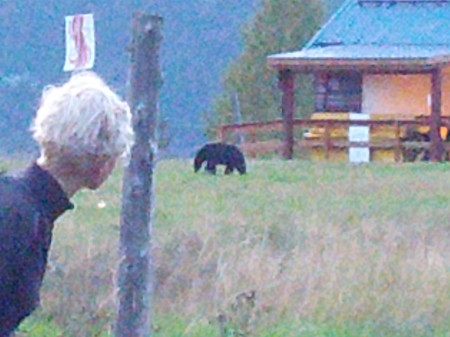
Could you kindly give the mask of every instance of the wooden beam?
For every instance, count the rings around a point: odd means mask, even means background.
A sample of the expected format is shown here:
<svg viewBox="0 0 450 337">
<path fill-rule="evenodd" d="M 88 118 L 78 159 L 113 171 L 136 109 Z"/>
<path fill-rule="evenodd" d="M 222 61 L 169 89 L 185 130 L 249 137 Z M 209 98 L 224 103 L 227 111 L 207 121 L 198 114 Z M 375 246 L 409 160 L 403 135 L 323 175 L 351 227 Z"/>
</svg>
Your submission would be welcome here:
<svg viewBox="0 0 450 337">
<path fill-rule="evenodd" d="M 286 70 L 290 70 L 299 73 L 311 73 L 317 71 L 344 70 L 361 71 L 375 73 L 421 73 L 426 72 L 428 73 L 437 67 L 444 67 L 450 64 L 450 55 L 428 57 L 409 59 L 362 59 L 330 58 L 325 59 L 317 58 L 301 58 L 277 56 L 269 56 L 267 59 L 267 66 L 279 72 Z"/>
<path fill-rule="evenodd" d="M 156 129 L 158 113 L 159 91 L 162 84 L 159 56 L 162 37 L 162 18 L 156 16 L 138 12 L 133 14 L 131 56 L 129 104 L 131 108 L 135 135 L 135 142 L 131 149 L 131 159 L 124 173 L 122 192 L 122 204 L 120 230 L 120 243 L 118 281 L 118 301 L 117 318 L 114 337 L 146 337 L 151 335 L 151 329 L 150 318 L 152 313 L 151 302 L 153 286 L 151 245 L 152 217 L 154 204 L 153 189 L 153 176 L 156 160 Z"/>
<path fill-rule="evenodd" d="M 295 75 L 292 71 L 288 70 L 284 70 L 279 72 L 279 86 L 282 91 L 282 100 L 281 104 L 283 124 L 284 136 L 284 141 L 282 153 L 283 158 L 288 160 L 293 158 L 294 139 L 293 128 L 293 124 L 295 105 Z"/>
<path fill-rule="evenodd" d="M 441 137 L 440 136 L 441 113 L 442 103 L 442 69 L 438 67 L 433 69 L 431 73 L 431 113 L 429 122 L 430 124 L 430 129 L 429 134 L 431 143 L 430 150 L 430 160 L 436 162 L 441 161 L 444 151 Z"/>
<path fill-rule="evenodd" d="M 379 4 L 386 3 L 391 5 L 397 3 L 410 3 L 414 4 L 421 3 L 446 3 L 450 2 L 449 0 L 359 0 L 359 3 L 366 3 Z"/>
</svg>

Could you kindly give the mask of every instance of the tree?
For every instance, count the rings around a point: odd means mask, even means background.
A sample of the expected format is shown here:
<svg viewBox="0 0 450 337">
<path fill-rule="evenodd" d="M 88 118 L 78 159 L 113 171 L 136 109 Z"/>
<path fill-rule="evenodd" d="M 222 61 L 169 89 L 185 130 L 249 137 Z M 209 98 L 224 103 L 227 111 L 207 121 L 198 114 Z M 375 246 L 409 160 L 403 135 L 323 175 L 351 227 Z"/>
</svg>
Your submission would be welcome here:
<svg viewBox="0 0 450 337">
<path fill-rule="evenodd" d="M 207 126 L 210 132 L 219 124 L 233 123 L 232 104 L 231 96 L 238 95 L 243 121 L 260 121 L 280 118 L 280 96 L 276 71 L 267 68 L 267 55 L 296 50 L 300 50 L 318 28 L 323 16 L 323 8 L 321 0 L 262 0 L 261 7 L 242 31 L 244 46 L 242 54 L 233 62 L 229 66 L 223 76 L 223 92 L 213 101 L 213 110 L 215 114 L 207 116 Z M 312 92 L 309 78 L 299 76 L 297 82 L 297 116 L 305 116 L 312 111 Z"/>
</svg>

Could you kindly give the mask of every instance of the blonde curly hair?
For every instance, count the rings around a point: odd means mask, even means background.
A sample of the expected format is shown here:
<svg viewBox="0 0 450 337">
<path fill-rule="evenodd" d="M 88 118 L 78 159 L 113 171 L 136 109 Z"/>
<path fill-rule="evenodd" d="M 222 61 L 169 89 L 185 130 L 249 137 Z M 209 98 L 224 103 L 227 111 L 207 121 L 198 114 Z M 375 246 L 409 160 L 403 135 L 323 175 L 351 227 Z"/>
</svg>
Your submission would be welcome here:
<svg viewBox="0 0 450 337">
<path fill-rule="evenodd" d="M 133 131 L 131 125 L 131 115 L 129 105 L 109 88 L 107 84 L 97 75 L 90 71 L 85 71 L 74 74 L 67 82 L 60 86 L 49 86 L 44 89 L 41 100 L 36 116 L 32 124 L 31 129 L 34 138 L 40 146 L 42 156 L 49 160 L 53 157 L 63 156 L 82 157 L 88 155 L 115 157 L 123 156 L 128 154 L 133 141 Z"/>
</svg>

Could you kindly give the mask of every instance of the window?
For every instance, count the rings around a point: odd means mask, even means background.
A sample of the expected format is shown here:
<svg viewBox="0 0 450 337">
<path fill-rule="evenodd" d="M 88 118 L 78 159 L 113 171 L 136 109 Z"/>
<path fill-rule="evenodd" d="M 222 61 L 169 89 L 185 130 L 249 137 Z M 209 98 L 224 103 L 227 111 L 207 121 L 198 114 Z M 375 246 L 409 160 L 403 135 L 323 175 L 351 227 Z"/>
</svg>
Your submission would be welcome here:
<svg viewBox="0 0 450 337">
<path fill-rule="evenodd" d="M 314 88 L 315 92 L 315 110 L 318 112 L 361 112 L 362 90 L 362 78 L 360 73 L 351 71 L 346 72 L 333 72 L 319 73 L 315 74 Z"/>
</svg>

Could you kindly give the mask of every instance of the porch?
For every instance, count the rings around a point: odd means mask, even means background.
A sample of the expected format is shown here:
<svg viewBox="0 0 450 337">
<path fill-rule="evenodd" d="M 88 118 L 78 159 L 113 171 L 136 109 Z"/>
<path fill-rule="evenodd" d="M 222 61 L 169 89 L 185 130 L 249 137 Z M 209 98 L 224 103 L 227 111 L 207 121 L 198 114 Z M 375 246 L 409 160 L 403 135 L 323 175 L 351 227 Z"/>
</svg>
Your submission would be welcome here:
<svg viewBox="0 0 450 337">
<path fill-rule="evenodd" d="M 450 1 L 384 1 L 347 0 L 300 50 L 284 51 L 267 57 L 267 66 L 277 72 L 281 94 L 282 141 L 280 145 L 283 158 L 291 159 L 294 149 L 300 141 L 302 145 L 314 147 L 317 140 L 326 157 L 331 155 L 327 149 L 339 147 L 352 148 L 352 137 L 340 139 L 327 130 L 337 128 L 337 124 L 344 125 L 349 130 L 360 126 L 371 132 L 361 132 L 370 135 L 365 141 L 370 148 L 371 154 L 386 147 L 394 152 L 397 160 L 402 149 L 419 146 L 416 139 L 421 143 L 420 148 L 428 149 L 430 161 L 444 161 L 445 137 L 440 134 L 447 129 L 447 118 L 450 114 L 450 39 L 448 34 L 450 23 Z M 368 122 L 342 121 L 298 122 L 295 118 L 296 77 L 300 73 L 314 76 L 315 112 L 355 112 Z M 312 127 L 314 122 L 324 130 L 321 137 L 298 137 L 295 130 L 298 123 Z M 395 136 L 378 136 L 374 130 L 389 127 Z M 408 115 L 408 120 L 403 121 L 403 115 Z M 375 119 L 376 114 L 385 115 Z"/>
<path fill-rule="evenodd" d="M 431 160 L 432 140 L 429 136 L 432 116 L 397 116 L 389 118 L 372 116 L 372 119 L 360 120 L 351 120 L 344 114 L 317 114 L 311 119 L 292 119 L 289 125 L 289 137 L 286 137 L 286 121 L 282 119 L 265 122 L 259 122 L 224 125 L 218 127 L 217 134 L 219 140 L 225 142 L 232 142 L 236 139 L 246 139 L 238 145 L 248 157 L 262 156 L 272 152 L 285 158 L 293 158 L 294 152 L 301 157 L 308 157 L 314 160 L 321 160 L 344 161 L 349 160 L 350 149 L 367 149 L 371 161 L 394 162 L 408 162 L 422 160 Z M 450 142 L 447 141 L 449 137 L 450 116 L 440 116 L 438 121 L 439 129 L 438 134 L 439 144 L 442 148 L 439 160 L 448 160 L 450 151 Z M 369 131 L 369 136 L 367 140 L 352 139 L 348 134 L 352 127 L 366 127 Z"/>
</svg>

